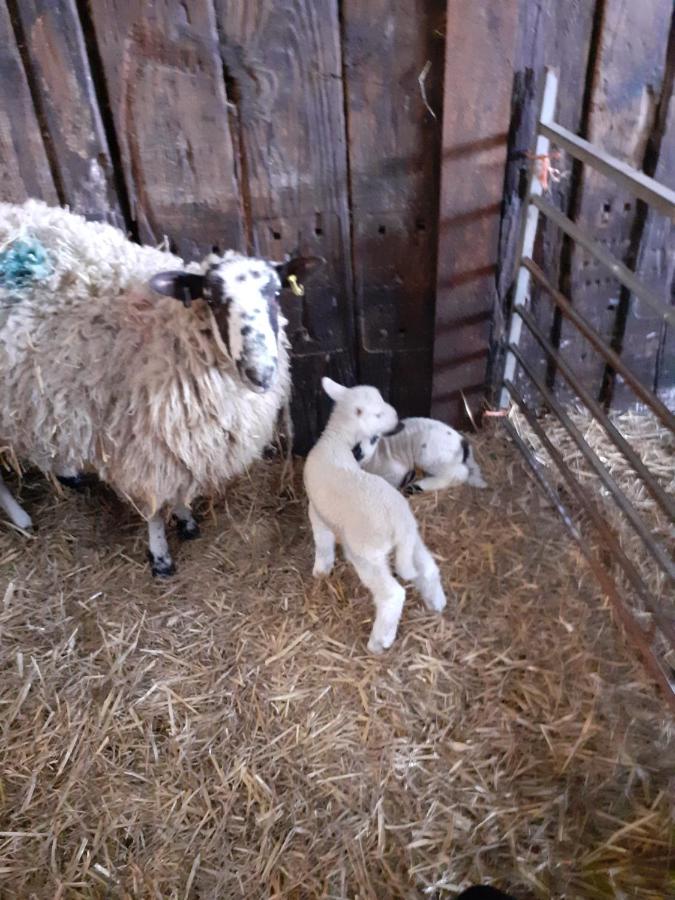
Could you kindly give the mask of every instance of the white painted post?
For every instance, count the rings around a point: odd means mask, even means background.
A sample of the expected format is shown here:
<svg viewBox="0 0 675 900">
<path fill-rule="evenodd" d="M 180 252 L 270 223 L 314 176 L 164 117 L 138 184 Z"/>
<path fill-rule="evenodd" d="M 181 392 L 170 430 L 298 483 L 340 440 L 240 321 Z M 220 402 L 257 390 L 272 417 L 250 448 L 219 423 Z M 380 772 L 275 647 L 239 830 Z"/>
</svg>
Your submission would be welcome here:
<svg viewBox="0 0 675 900">
<path fill-rule="evenodd" d="M 543 191 L 539 171 L 538 158 L 532 161 L 532 166 L 526 199 L 524 204 L 525 208 L 517 258 L 517 280 L 513 303 L 513 307 L 528 306 L 531 279 L 529 271 L 521 265 L 523 257 L 532 257 L 538 227 L 539 211 L 530 201 L 531 195 L 541 195 Z M 547 67 L 542 95 L 535 148 L 535 157 L 540 157 L 549 153 L 550 142 L 548 138 L 541 134 L 539 128 L 541 124 L 547 125 L 553 122 L 558 88 L 558 77 L 553 69 Z M 508 344 L 518 345 L 522 328 L 522 320 L 512 309 L 508 338 Z M 515 355 L 507 351 L 504 368 L 503 381 L 513 381 L 516 365 Z M 503 386 L 500 399 L 500 408 L 505 409 L 510 405 L 510 395 Z"/>
</svg>

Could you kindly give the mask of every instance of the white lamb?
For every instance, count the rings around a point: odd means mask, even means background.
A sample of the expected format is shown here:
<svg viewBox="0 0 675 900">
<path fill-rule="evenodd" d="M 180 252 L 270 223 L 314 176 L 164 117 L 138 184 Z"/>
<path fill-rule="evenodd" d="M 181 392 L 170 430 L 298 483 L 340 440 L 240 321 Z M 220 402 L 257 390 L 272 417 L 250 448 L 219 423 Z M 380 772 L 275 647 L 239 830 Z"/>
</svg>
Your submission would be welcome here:
<svg viewBox="0 0 675 900">
<path fill-rule="evenodd" d="M 413 417 L 404 419 L 404 430 L 393 436 L 381 438 L 377 433 L 353 446 L 353 454 L 364 470 L 383 477 L 393 486 L 403 488 L 410 493 L 445 489 L 453 484 L 465 483 L 480 488 L 487 487 L 468 440 L 449 426 L 437 420 Z M 416 470 L 422 470 L 425 476 L 415 481 Z"/>
<path fill-rule="evenodd" d="M 277 417 L 290 392 L 288 347 L 277 296 L 291 274 L 300 279 L 321 260 L 299 258 L 280 264 L 246 257 L 232 251 L 189 266 L 170 253 L 132 243 L 117 229 L 32 200 L 22 205 L 0 205 L 0 447 L 73 485 L 89 472 L 107 482 L 149 521 L 149 554 L 154 575 L 169 575 L 174 569 L 165 534 L 164 514 L 173 511 L 184 539 L 199 534 L 189 506 L 198 495 L 212 495 L 259 457 L 273 436 Z M 30 527 L 32 521 L 0 483 L 0 504 L 18 527 Z"/>
<path fill-rule="evenodd" d="M 406 499 L 383 479 L 360 469 L 351 449 L 356 445 L 374 435 L 390 434 L 401 428 L 396 410 L 385 402 L 375 387 L 363 386 L 348 389 L 325 377 L 321 382 L 325 391 L 336 403 L 324 432 L 306 459 L 304 481 L 309 500 L 309 515 L 315 543 L 314 577 L 329 574 L 334 564 L 336 540 L 342 545 L 346 557 L 356 570 L 363 584 L 371 591 L 376 608 L 376 615 L 368 645 L 369 650 L 378 653 L 391 646 L 395 638 L 405 598 L 404 588 L 393 578 L 388 557 L 394 553 L 396 573 L 403 579 L 413 581 L 429 610 L 440 611 L 447 605 L 437 565 L 420 537 L 416 521 Z"/>
</svg>

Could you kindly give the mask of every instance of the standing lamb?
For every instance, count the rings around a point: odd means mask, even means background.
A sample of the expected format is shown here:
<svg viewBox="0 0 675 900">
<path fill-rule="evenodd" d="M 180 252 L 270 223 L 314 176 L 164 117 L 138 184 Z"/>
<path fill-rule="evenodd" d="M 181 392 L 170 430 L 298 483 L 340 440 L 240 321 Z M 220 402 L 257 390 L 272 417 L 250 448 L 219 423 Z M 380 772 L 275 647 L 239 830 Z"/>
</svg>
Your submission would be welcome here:
<svg viewBox="0 0 675 900">
<path fill-rule="evenodd" d="M 353 452 L 356 459 L 366 471 L 379 475 L 396 487 L 404 488 L 410 493 L 445 489 L 453 484 L 465 483 L 478 488 L 487 487 L 468 440 L 456 431 L 438 420 L 414 417 L 403 420 L 404 430 L 393 436 L 381 440 L 378 434 L 353 446 Z M 420 480 L 414 481 L 417 469 L 426 473 Z"/>
<path fill-rule="evenodd" d="M 396 411 L 385 402 L 375 387 L 363 386 L 348 389 L 325 377 L 322 381 L 323 388 L 336 404 L 324 431 L 307 458 L 304 471 L 304 481 L 309 500 L 309 515 L 315 543 L 314 577 L 329 574 L 334 564 L 336 540 L 342 544 L 346 557 L 356 570 L 363 584 L 371 591 L 376 608 L 376 615 L 368 645 L 369 650 L 378 653 L 391 646 L 395 638 L 405 598 L 405 591 L 390 572 L 389 556 L 394 553 L 396 573 L 403 579 L 413 581 L 429 610 L 440 611 L 447 605 L 437 565 L 420 537 L 414 516 L 405 498 L 382 478 L 361 470 L 352 451 L 355 445 L 376 435 L 393 434 L 401 428 Z"/>
<path fill-rule="evenodd" d="M 213 494 L 258 458 L 273 436 L 277 418 L 290 393 L 288 346 L 277 297 L 292 275 L 299 280 L 321 260 L 301 257 L 277 264 L 230 251 L 187 266 L 173 254 L 131 243 L 118 229 L 30 200 L 22 205 L 0 204 L 0 370 L 3 386 L 0 402 L 0 446 L 68 483 L 77 483 L 83 474 L 93 473 L 127 499 L 148 521 L 150 558 L 153 574 L 167 576 L 175 571 L 165 535 L 165 515 L 172 510 L 186 539 L 199 533 L 189 506 L 197 496 Z M 30 519 L 0 484 L 0 504 L 18 527 L 30 527 Z"/>
</svg>

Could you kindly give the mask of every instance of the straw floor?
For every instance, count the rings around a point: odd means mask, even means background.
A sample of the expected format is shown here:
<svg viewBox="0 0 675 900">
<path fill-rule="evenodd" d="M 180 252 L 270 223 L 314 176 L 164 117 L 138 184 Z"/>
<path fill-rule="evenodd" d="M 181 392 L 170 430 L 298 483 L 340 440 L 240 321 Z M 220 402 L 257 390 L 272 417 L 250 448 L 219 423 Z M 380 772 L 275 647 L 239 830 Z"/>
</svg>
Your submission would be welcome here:
<svg viewBox="0 0 675 900">
<path fill-rule="evenodd" d="M 0 895 L 4 898 L 305 898 L 450 898 L 468 883 L 491 881 L 523 898 L 664 898 L 675 894 L 675 838 L 672 815 L 675 757 L 673 722 L 624 642 L 577 551 L 496 426 L 477 441 L 477 456 L 491 487 L 481 492 L 465 488 L 413 499 L 413 506 L 454 596 L 442 618 L 428 614 L 411 591 L 395 646 L 379 659 L 365 652 L 372 612 L 365 592 L 343 565 L 323 584 L 311 580 L 311 548 L 297 466 L 295 492 L 279 493 L 279 463 L 265 463 L 233 485 L 224 502 L 204 511 L 202 539 L 177 549 L 177 577 L 153 584 L 145 565 L 145 533 L 135 516 L 102 489 L 60 497 L 37 476 L 23 481 L 22 498 L 40 529 L 29 539 L 0 522 L 0 833 Z"/>
</svg>

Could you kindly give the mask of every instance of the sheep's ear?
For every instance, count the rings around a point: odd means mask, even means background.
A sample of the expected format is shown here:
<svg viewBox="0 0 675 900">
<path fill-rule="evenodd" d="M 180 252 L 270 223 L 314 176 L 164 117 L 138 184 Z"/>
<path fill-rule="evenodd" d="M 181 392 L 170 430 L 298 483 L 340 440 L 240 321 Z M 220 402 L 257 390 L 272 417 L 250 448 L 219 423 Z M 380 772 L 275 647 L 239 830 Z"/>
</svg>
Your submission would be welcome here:
<svg viewBox="0 0 675 900">
<path fill-rule="evenodd" d="M 348 389 L 346 387 L 342 386 L 328 377 L 323 377 L 321 382 L 323 389 L 328 396 L 336 402 L 345 394 Z"/>
<path fill-rule="evenodd" d="M 290 279 L 294 279 L 296 284 L 302 285 L 313 273 L 326 263 L 325 259 L 321 257 L 311 256 L 296 256 L 285 260 L 281 262 L 273 264 L 277 271 L 283 288 L 289 287 L 292 283 Z"/>
<path fill-rule="evenodd" d="M 188 306 L 191 301 L 203 297 L 205 282 L 205 275 L 181 271 L 165 271 L 157 274 L 151 278 L 149 284 L 152 289 L 158 293 L 178 299 Z"/>
</svg>

